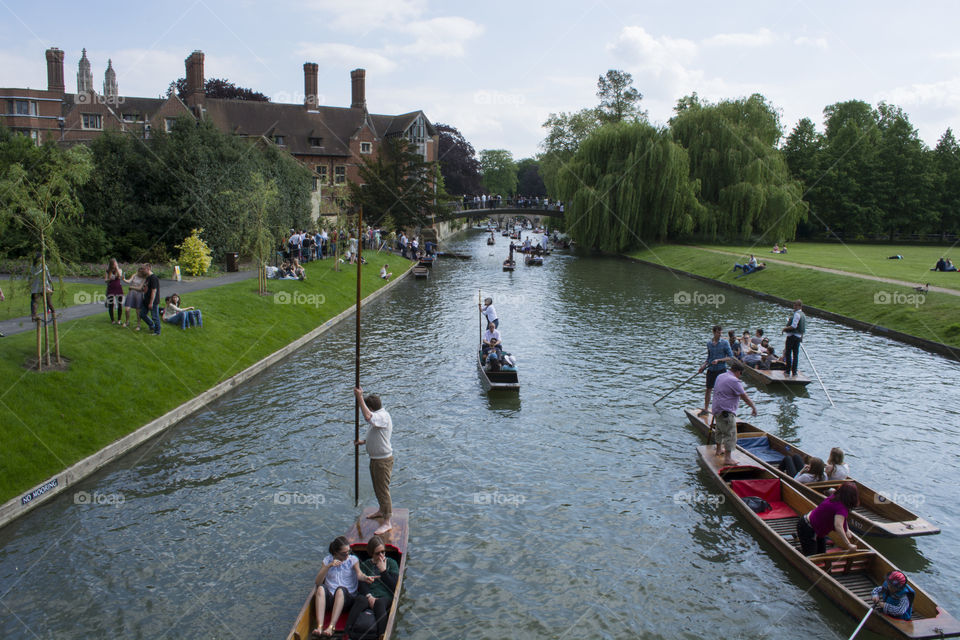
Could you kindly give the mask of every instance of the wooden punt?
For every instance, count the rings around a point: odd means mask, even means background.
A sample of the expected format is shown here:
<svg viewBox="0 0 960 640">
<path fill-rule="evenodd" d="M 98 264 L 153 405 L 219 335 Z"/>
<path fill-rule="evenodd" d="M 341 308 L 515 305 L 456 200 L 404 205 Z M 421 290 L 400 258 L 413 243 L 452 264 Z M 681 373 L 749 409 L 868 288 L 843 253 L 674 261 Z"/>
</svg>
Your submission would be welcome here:
<svg viewBox="0 0 960 640">
<path fill-rule="evenodd" d="M 503 263 L 503 271 L 513 271 L 516 266 L 516 262 L 513 260 L 505 260 Z"/>
<path fill-rule="evenodd" d="M 517 371 L 506 371 L 490 372 L 486 371 L 483 365 L 482 354 L 482 349 L 478 349 L 477 356 L 477 363 L 484 389 L 488 391 L 503 390 L 519 390 L 520 386 Z"/>
<path fill-rule="evenodd" d="M 885 495 L 852 478 L 846 478 L 857 486 L 860 504 L 851 515 L 850 526 L 861 535 L 884 537 L 905 537 L 938 534 L 941 529 L 903 506 L 891 500 Z M 806 460 L 810 455 L 793 445 L 746 422 L 738 421 L 738 440 L 745 444 L 738 444 L 738 449 L 788 483 L 809 499 L 818 504 L 826 497 L 829 490 L 838 488 L 843 481 L 837 480 L 803 484 L 778 469 L 777 465 L 784 455 L 795 454 Z M 709 437 L 711 414 L 701 415 L 698 409 L 686 409 L 685 412 L 691 424 L 703 434 Z"/>
<path fill-rule="evenodd" d="M 813 381 L 799 370 L 796 376 L 790 376 L 786 375 L 786 371 L 780 370 L 767 370 L 754 368 L 742 362 L 743 369 L 743 373 L 749 380 L 755 384 L 764 386 L 771 385 L 798 386 L 806 386 Z"/>
<path fill-rule="evenodd" d="M 544 257 L 530 254 L 526 254 L 524 257 L 524 261 L 526 266 L 543 266 L 543 258 Z"/>
<path fill-rule="evenodd" d="M 492 235 L 491 237 L 487 238 L 486 244 L 489 245 L 495 245 L 495 239 Z"/>
<path fill-rule="evenodd" d="M 418 259 L 418 266 L 420 266 L 428 268 L 432 268 L 435 260 L 435 256 L 426 255 Z"/>
<path fill-rule="evenodd" d="M 388 555 L 398 563 L 399 574 L 396 588 L 389 613 L 384 640 L 389 640 L 392 635 L 396 620 L 407 558 L 407 547 L 409 532 L 409 511 L 405 509 L 395 509 L 391 517 L 392 529 L 380 536 L 384 541 Z M 363 560 L 367 558 L 366 546 L 379 524 L 377 520 L 372 520 L 367 517 L 375 512 L 375 508 L 367 507 L 355 523 L 345 535 L 353 553 Z M 320 626 L 317 621 L 314 601 L 317 587 L 313 586 L 286 640 L 309 640 L 312 630 Z M 344 611 L 335 625 L 335 638 L 342 638 L 349 611 Z M 324 626 L 329 625 L 329 611 L 324 616 Z"/>
<path fill-rule="evenodd" d="M 735 466 L 722 467 L 722 458 L 714 455 L 712 444 L 697 447 L 699 463 L 723 492 L 726 501 L 768 542 L 818 589 L 856 619 L 863 619 L 871 603 L 871 592 L 895 566 L 855 534 L 851 534 L 851 540 L 859 549 L 854 552 L 846 552 L 828 543 L 827 553 L 808 556 L 802 554 L 796 534 L 796 525 L 799 517 L 816 506 L 793 487 L 740 451 L 734 452 Z M 875 611 L 867 620 L 867 626 L 876 633 L 895 638 L 939 638 L 960 636 L 960 624 L 908 577 L 908 582 L 915 592 L 912 621 L 898 620 Z M 767 500 L 773 509 L 761 514 L 755 513 L 741 498 L 746 495 L 757 495 Z"/>
<path fill-rule="evenodd" d="M 430 270 L 425 266 L 419 265 L 412 268 L 412 271 L 415 278 L 428 278 Z"/>
</svg>

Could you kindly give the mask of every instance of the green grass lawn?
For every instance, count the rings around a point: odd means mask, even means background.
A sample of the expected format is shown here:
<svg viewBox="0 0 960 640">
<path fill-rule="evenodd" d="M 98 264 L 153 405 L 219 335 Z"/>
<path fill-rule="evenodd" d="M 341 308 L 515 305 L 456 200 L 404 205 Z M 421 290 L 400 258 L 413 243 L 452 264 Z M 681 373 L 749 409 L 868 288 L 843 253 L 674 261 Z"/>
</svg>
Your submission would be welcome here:
<svg viewBox="0 0 960 640">
<path fill-rule="evenodd" d="M 735 252 L 747 256 L 753 252 L 759 261 L 781 260 L 830 268 L 863 274 L 955 289 L 960 290 L 960 272 L 938 272 L 930 271 L 941 256 L 949 258 L 956 263 L 960 262 L 960 247 L 909 245 L 874 245 L 827 243 L 807 243 L 796 242 L 788 244 L 788 254 L 771 254 L 772 245 L 754 246 L 704 245 L 712 249 Z M 903 260 L 891 260 L 887 257 L 898 254 L 903 255 Z"/>
<path fill-rule="evenodd" d="M 160 337 L 111 325 L 106 313 L 61 324 L 61 353 L 71 361 L 67 371 L 37 373 L 22 366 L 35 352 L 35 332 L 28 332 L 3 338 L 0 342 L 0 489 L 0 502 L 19 494 L 235 374 L 300 337 L 355 303 L 356 270 L 347 264 L 340 273 L 332 272 L 333 261 L 308 263 L 306 281 L 269 281 L 270 296 L 257 296 L 255 279 L 184 295 L 183 306 L 197 306 L 203 312 L 204 328 L 185 330 L 165 323 Z M 382 256 L 363 267 L 363 296 L 385 284 L 378 276 L 380 267 L 386 262 L 397 275 L 413 264 L 397 256 Z"/>
<path fill-rule="evenodd" d="M 688 246 L 666 245 L 628 254 L 633 257 L 788 299 L 801 298 L 805 304 L 930 340 L 960 347 L 960 296 L 933 292 L 919 296 L 912 288 L 865 280 L 854 277 L 814 271 L 805 268 L 771 264 L 764 270 L 738 279 L 732 269 L 732 262 L 729 257 Z M 960 274 L 943 274 L 960 279 Z"/>
</svg>

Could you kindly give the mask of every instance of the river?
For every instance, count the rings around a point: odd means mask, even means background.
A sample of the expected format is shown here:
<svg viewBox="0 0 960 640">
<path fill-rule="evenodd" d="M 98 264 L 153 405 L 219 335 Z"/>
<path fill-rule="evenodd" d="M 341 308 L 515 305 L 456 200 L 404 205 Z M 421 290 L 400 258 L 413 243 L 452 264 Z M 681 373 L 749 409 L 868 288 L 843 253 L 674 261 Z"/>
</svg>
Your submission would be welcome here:
<svg viewBox="0 0 960 640">
<path fill-rule="evenodd" d="M 681 409 L 702 403 L 702 378 L 653 406 L 652 401 L 697 369 L 715 321 L 736 330 L 783 327 L 787 309 L 617 258 L 554 254 L 542 268 L 519 266 L 514 274 L 500 271 L 507 239 L 487 248 L 483 234 L 471 230 L 454 237 L 446 249 L 474 255 L 471 260 L 442 259 L 427 281 L 407 280 L 363 310 L 362 385 L 381 394 L 395 424 L 394 505 L 411 509 L 410 549 L 396 638 L 846 638 L 856 622 L 816 592 L 724 503 L 696 463 L 697 434 L 688 426 Z M 353 507 L 353 323 L 348 321 L 282 362 L 0 532 L 0 638 L 283 638 L 302 604 L 330 539 L 345 531 L 359 512 Z M 833 409 L 816 382 L 799 396 L 748 389 L 759 408 L 756 424 L 825 457 L 831 445 L 843 447 L 855 477 L 907 500 L 944 531 L 938 537 L 872 542 L 954 615 L 960 615 L 960 523 L 955 470 L 960 464 L 960 364 L 920 350 L 812 317 L 805 345 L 837 405 Z M 522 388 L 517 396 L 485 395 L 475 367 L 478 288 L 495 299 L 506 347 L 518 357 Z M 376 505 L 363 459 L 360 503 Z"/>
</svg>

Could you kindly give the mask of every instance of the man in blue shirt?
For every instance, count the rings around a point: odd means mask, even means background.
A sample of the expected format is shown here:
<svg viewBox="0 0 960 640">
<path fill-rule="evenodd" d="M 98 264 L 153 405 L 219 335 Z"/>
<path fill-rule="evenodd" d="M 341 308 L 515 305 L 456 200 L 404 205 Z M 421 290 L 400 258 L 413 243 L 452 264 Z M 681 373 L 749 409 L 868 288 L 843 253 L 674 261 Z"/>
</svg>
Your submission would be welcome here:
<svg viewBox="0 0 960 640">
<path fill-rule="evenodd" d="M 728 341 L 722 339 L 722 329 L 721 325 L 714 325 L 712 340 L 707 342 L 707 357 L 698 370 L 698 374 L 707 369 L 704 409 L 701 414 L 709 413 L 710 401 L 716 378 L 727 370 L 726 362 L 728 358 L 732 361 L 734 357 L 731 347 Z"/>
</svg>

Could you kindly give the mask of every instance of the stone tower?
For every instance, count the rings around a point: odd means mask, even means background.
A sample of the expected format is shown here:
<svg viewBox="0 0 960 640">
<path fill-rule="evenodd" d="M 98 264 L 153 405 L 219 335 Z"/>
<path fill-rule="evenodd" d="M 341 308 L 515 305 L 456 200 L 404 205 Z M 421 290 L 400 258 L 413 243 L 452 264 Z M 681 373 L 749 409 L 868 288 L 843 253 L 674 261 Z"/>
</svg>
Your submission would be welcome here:
<svg viewBox="0 0 960 640">
<path fill-rule="evenodd" d="M 79 68 L 77 76 L 77 94 L 93 93 L 93 84 L 91 66 L 86 54 L 85 47 L 82 52 L 82 57 L 78 64 Z"/>
<path fill-rule="evenodd" d="M 103 88 L 103 95 L 107 98 L 117 98 L 118 94 L 118 87 L 116 78 L 116 74 L 112 67 L 112 60 L 108 59 L 108 66 L 105 72 Z"/>
</svg>

